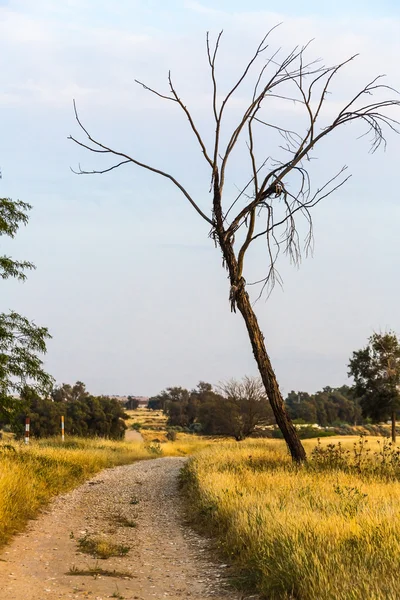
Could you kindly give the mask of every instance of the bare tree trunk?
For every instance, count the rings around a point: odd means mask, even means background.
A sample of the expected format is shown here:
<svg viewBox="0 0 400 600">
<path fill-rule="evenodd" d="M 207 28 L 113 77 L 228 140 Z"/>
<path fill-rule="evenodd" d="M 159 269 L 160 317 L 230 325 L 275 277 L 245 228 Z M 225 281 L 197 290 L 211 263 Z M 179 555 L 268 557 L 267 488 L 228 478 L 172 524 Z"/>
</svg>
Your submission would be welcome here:
<svg viewBox="0 0 400 600">
<path fill-rule="evenodd" d="M 396 443 L 396 413 L 393 409 L 392 414 L 392 427 L 391 425 L 392 441 L 394 443 Z"/>
<path fill-rule="evenodd" d="M 236 305 L 244 318 L 254 355 L 267 395 L 277 423 L 283 435 L 293 460 L 298 463 L 304 462 L 307 458 L 306 453 L 295 428 L 286 410 L 281 392 L 264 343 L 264 337 L 259 326 L 257 318 L 253 310 L 248 294 L 245 289 L 245 281 L 241 274 L 239 264 L 234 252 L 231 239 L 228 238 L 224 229 L 221 205 L 221 195 L 219 184 L 218 174 L 214 173 L 214 215 L 216 222 L 215 232 L 224 258 L 224 264 L 228 270 L 231 286 L 230 292 L 231 310 L 236 311 Z"/>
<path fill-rule="evenodd" d="M 295 428 L 286 410 L 281 392 L 264 343 L 264 337 L 260 329 L 257 318 L 251 306 L 250 300 L 248 295 L 243 286 L 236 297 L 237 306 L 245 321 L 254 354 L 263 383 L 277 423 L 283 435 L 293 460 L 298 463 L 306 461 L 306 453 Z"/>
</svg>

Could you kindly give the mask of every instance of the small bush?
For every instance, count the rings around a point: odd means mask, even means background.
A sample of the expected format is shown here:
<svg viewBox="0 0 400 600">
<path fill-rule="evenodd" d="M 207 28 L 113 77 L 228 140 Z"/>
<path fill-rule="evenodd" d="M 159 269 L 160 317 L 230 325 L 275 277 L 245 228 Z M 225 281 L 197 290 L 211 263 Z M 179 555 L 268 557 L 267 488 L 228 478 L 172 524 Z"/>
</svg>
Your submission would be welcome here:
<svg viewBox="0 0 400 600">
<path fill-rule="evenodd" d="M 189 428 L 190 432 L 193 433 L 198 434 L 202 432 L 203 430 L 203 425 L 200 423 L 192 423 Z"/>
<path fill-rule="evenodd" d="M 148 452 L 153 455 L 161 456 L 163 453 L 163 451 L 161 447 L 160 442 L 157 438 L 150 443 L 151 444 L 146 444 L 145 447 Z"/>
<path fill-rule="evenodd" d="M 168 441 L 176 441 L 177 437 L 177 432 L 171 429 L 170 428 L 167 432 L 166 437 Z"/>
</svg>

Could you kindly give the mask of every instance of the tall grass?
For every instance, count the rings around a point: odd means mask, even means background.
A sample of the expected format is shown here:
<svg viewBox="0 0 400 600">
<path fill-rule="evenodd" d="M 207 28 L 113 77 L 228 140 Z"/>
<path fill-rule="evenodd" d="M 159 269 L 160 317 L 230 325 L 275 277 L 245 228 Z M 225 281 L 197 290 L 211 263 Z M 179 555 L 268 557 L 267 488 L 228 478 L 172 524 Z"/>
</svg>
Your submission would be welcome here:
<svg viewBox="0 0 400 600">
<path fill-rule="evenodd" d="M 353 441 L 345 441 L 340 448 L 329 445 L 330 440 L 315 453 L 310 465 L 299 469 L 291 466 L 282 443 L 270 440 L 214 446 L 193 457 L 185 467 L 182 478 L 192 511 L 199 524 L 217 537 L 222 551 L 235 562 L 240 576 L 237 580 L 256 589 L 267 599 L 326 600 L 398 600 L 400 596 L 398 577 L 400 562 L 400 492 L 398 455 L 387 446 L 385 451 L 372 440 L 366 443 L 373 447 L 368 455 L 364 441 L 353 448 Z M 306 444 L 310 450 L 316 444 L 310 441 Z"/>
</svg>

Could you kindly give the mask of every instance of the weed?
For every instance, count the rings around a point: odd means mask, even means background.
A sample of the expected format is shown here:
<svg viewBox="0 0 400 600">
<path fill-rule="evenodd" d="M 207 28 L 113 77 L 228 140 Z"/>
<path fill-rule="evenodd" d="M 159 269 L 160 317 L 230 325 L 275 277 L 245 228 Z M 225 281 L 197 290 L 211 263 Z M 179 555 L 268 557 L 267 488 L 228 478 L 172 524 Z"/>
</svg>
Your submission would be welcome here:
<svg viewBox="0 0 400 600">
<path fill-rule="evenodd" d="M 130 572 L 124 571 L 110 570 L 104 569 L 100 567 L 96 565 L 92 567 L 88 567 L 85 569 L 79 568 L 74 565 L 68 570 L 67 574 L 77 576 L 91 576 L 96 579 L 99 576 L 107 577 L 124 578 L 130 578 L 130 579 L 134 577 Z"/>
<path fill-rule="evenodd" d="M 366 504 L 367 494 L 361 492 L 359 488 L 355 486 L 354 487 L 346 486 L 334 485 L 334 492 L 341 498 L 342 504 L 343 513 L 351 518 L 355 517 L 360 508 Z"/>
<path fill-rule="evenodd" d="M 146 450 L 151 454 L 159 456 L 163 455 L 163 451 L 159 442 L 160 441 L 155 441 L 145 445 Z"/>
<path fill-rule="evenodd" d="M 349 465 L 350 450 L 344 448 L 341 442 L 338 442 L 338 444 L 330 443 L 325 446 L 323 446 L 320 439 L 318 439 L 317 444 L 311 452 L 311 466 L 318 469 L 325 469 L 329 470 L 340 469 L 346 469 Z"/>
<path fill-rule="evenodd" d="M 114 598 L 118 600 L 124 600 L 125 597 L 121 594 L 120 593 L 117 585 L 116 584 L 116 589 L 111 596 L 111 598 Z"/>
<path fill-rule="evenodd" d="M 81 552 L 88 554 L 96 558 L 105 559 L 115 556 L 125 556 L 129 551 L 131 547 L 114 543 L 103 538 L 92 538 L 86 535 L 78 539 L 78 547 Z"/>
<path fill-rule="evenodd" d="M 128 518 L 121 514 L 116 514 L 111 517 L 111 521 L 116 524 L 123 527 L 128 527 L 133 528 L 137 527 L 137 523 L 133 520 Z"/>
<path fill-rule="evenodd" d="M 4 443 L 0 444 L 0 452 L 6 453 L 9 452 L 14 452 L 15 454 L 16 450 L 15 447 L 11 444 Z"/>
</svg>

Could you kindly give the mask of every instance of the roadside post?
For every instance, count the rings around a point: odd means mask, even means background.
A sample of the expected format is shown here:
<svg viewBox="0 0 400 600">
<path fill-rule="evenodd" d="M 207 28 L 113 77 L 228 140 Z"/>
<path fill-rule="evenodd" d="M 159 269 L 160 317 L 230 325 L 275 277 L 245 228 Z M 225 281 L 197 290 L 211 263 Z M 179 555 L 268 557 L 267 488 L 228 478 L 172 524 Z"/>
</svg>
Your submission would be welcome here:
<svg viewBox="0 0 400 600">
<path fill-rule="evenodd" d="M 26 417 L 25 424 L 25 444 L 29 444 L 30 436 L 30 418 L 28 417 Z"/>
</svg>

